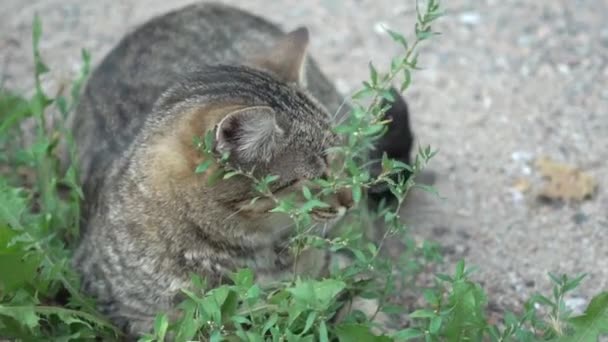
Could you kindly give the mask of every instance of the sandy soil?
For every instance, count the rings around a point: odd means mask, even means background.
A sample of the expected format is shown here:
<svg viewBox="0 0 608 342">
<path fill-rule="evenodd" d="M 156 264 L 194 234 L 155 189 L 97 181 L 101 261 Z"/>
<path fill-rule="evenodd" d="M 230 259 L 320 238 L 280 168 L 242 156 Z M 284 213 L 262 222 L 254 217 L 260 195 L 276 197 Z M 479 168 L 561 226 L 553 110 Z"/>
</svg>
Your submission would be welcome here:
<svg viewBox="0 0 608 342">
<path fill-rule="evenodd" d="M 572 274 L 587 272 L 589 277 L 567 302 L 579 311 L 594 293 L 608 289 L 608 196 L 607 192 L 608 122 L 608 2 L 595 0 L 452 0 L 444 2 L 448 13 L 436 26 L 444 34 L 425 48 L 420 60 L 425 69 L 415 74 L 413 86 L 407 95 L 413 114 L 413 124 L 419 143 L 441 149 L 430 168 L 438 175 L 437 187 L 444 199 L 414 192 L 405 211 L 414 233 L 421 238 L 434 238 L 445 247 L 449 267 L 461 257 L 479 268 L 476 276 L 485 286 L 496 309 L 517 309 L 531 293 L 550 289 L 547 271 Z M 41 14 L 44 30 L 41 50 L 52 70 L 44 85 L 51 90 L 70 79 L 80 65 L 79 52 L 81 48 L 89 49 L 95 63 L 132 27 L 152 16 L 191 2 L 183 0 L 82 1 L 78 0 L 2 0 L 0 8 L 0 80 L 7 88 L 27 92 L 33 84 L 30 31 L 34 13 Z M 343 92 L 353 91 L 367 75 L 367 62 L 371 60 L 382 66 L 400 49 L 380 30 L 382 24 L 408 34 L 413 31 L 413 1 L 371 0 L 326 0 L 294 1 L 233 0 L 226 1 L 272 19 L 287 29 L 306 24 L 311 29 L 312 53 Z M 542 182 L 533 161 L 543 155 L 579 167 L 598 179 L 599 187 L 592 199 L 579 203 L 544 203 L 537 200 L 535 194 Z M 515 185 L 523 178 L 532 188 L 525 193 Z"/>
</svg>

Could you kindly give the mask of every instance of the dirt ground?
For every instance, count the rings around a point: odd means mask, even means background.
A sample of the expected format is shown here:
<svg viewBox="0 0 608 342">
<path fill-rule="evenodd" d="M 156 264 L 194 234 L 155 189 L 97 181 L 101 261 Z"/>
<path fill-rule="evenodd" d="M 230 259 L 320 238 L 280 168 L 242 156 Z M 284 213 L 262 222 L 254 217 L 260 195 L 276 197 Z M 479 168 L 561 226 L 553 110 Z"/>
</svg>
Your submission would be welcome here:
<svg viewBox="0 0 608 342">
<path fill-rule="evenodd" d="M 588 273 L 586 281 L 566 302 L 576 310 L 582 310 L 592 295 L 608 288 L 608 164 L 608 38 L 608 2 L 597 0 L 452 0 L 443 2 L 448 14 L 435 27 L 444 34 L 425 47 L 419 62 L 425 69 L 415 74 L 412 87 L 407 94 L 413 116 L 413 126 L 419 143 L 440 149 L 429 168 L 438 175 L 436 186 L 442 195 L 441 199 L 415 192 L 404 211 L 415 236 L 434 239 L 444 245 L 449 267 L 462 258 L 479 269 L 476 275 L 490 295 L 492 309 L 517 309 L 535 290 L 549 294 L 550 284 L 547 272 L 575 274 Z M 155 15 L 183 5 L 192 1 L 133 0 L 129 1 L 101 0 L 0 0 L 0 81 L 9 89 L 27 92 L 32 87 L 31 24 L 34 13 L 41 14 L 44 32 L 41 45 L 42 53 L 52 70 L 44 85 L 51 90 L 70 79 L 80 65 L 80 48 L 89 49 L 95 63 L 133 26 Z M 297 1 L 232 0 L 228 2 L 273 20 L 287 29 L 306 24 L 311 31 L 312 53 L 344 93 L 354 90 L 367 75 L 367 62 L 371 60 L 381 67 L 400 50 L 382 31 L 382 25 L 409 34 L 413 31 L 415 1 L 371 0 L 321 0 Z M 578 167 L 597 179 L 598 189 L 591 199 L 581 202 L 544 203 L 535 197 L 543 182 L 533 162 L 543 156 Z"/>
</svg>

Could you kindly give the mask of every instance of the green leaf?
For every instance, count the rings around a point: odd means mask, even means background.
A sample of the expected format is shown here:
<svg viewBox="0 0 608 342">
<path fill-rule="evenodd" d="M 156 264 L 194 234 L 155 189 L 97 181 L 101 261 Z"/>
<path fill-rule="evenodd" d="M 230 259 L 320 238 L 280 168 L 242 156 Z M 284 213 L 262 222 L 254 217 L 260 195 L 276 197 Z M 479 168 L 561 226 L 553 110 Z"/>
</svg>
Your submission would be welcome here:
<svg viewBox="0 0 608 342">
<path fill-rule="evenodd" d="M 407 328 L 397 332 L 393 335 L 393 339 L 396 341 L 404 341 L 418 338 L 424 335 L 424 333 L 418 329 L 414 328 Z"/>
<path fill-rule="evenodd" d="M 429 289 L 425 289 L 423 292 L 423 295 L 425 299 L 427 302 L 428 303 L 433 306 L 437 306 L 439 303 L 439 301 L 438 297 L 433 290 Z"/>
<path fill-rule="evenodd" d="M 303 307 L 313 307 L 319 309 L 324 309 L 328 307 L 336 296 L 345 288 L 346 284 L 340 280 L 332 279 L 325 279 L 323 280 L 297 280 L 295 287 L 287 288 L 287 292 L 291 293 L 298 306 Z"/>
<path fill-rule="evenodd" d="M 300 336 L 303 335 L 308 332 L 309 329 L 311 328 L 317 317 L 317 312 L 315 311 L 311 311 L 308 315 L 308 316 L 306 320 L 305 326 L 301 333 L 299 334 Z"/>
<path fill-rule="evenodd" d="M 213 149 L 213 147 L 215 139 L 213 130 L 210 130 L 206 132 L 204 137 L 203 139 L 204 149 L 209 152 Z"/>
<path fill-rule="evenodd" d="M 593 342 L 598 341 L 600 336 L 608 334 L 608 292 L 603 292 L 593 298 L 584 313 L 580 316 L 572 317 L 569 321 L 575 329 L 575 333 L 571 336 L 561 338 L 559 341 L 580 342 Z"/>
<path fill-rule="evenodd" d="M 564 293 L 569 292 L 573 290 L 579 286 L 581 282 L 587 275 L 588 274 L 582 274 L 575 278 L 576 279 L 569 280 L 564 284 L 563 291 Z"/>
<path fill-rule="evenodd" d="M 252 286 L 254 282 L 254 275 L 252 270 L 250 269 L 241 269 L 231 275 L 231 278 L 236 286 L 248 288 Z"/>
<path fill-rule="evenodd" d="M 235 315 L 239 302 L 239 297 L 237 293 L 233 291 L 229 291 L 229 292 L 224 302 L 221 307 L 222 319 L 223 322 L 229 321 L 231 316 Z"/>
<path fill-rule="evenodd" d="M 205 172 L 213 163 L 213 161 L 209 159 L 207 160 L 206 160 L 197 166 L 195 170 L 195 173 L 199 174 Z"/>
<path fill-rule="evenodd" d="M 335 332 L 338 337 L 339 341 L 349 342 L 353 341 L 362 342 L 387 342 L 392 341 L 390 337 L 384 336 L 377 336 L 372 333 L 370 326 L 365 325 L 361 324 L 342 324 L 336 328 Z"/>
<path fill-rule="evenodd" d="M 383 124 L 373 124 L 375 125 L 370 125 L 367 127 L 362 129 L 361 133 L 365 136 L 374 136 L 385 129 L 385 125 Z"/>
<path fill-rule="evenodd" d="M 72 104 L 70 105 L 75 106 L 80 98 L 80 92 L 82 85 L 86 79 L 90 71 L 91 60 L 91 56 L 88 50 L 82 48 L 81 53 L 81 59 L 83 63 L 78 78 L 73 81 L 71 90 Z"/>
<path fill-rule="evenodd" d="M 311 192 L 307 186 L 303 186 L 302 189 L 303 195 L 306 200 L 310 200 L 312 197 L 312 196 Z"/>
<path fill-rule="evenodd" d="M 532 296 L 530 300 L 535 303 L 537 303 L 552 307 L 554 307 L 556 304 L 548 298 L 544 296 L 539 294 L 536 294 Z"/>
<path fill-rule="evenodd" d="M 405 90 L 410 86 L 412 77 L 411 74 L 411 72 L 409 68 L 406 67 L 403 69 L 404 79 L 401 85 L 400 90 L 402 92 Z"/>
<path fill-rule="evenodd" d="M 433 32 L 429 30 L 421 30 L 423 31 L 418 31 L 416 34 L 416 38 L 421 41 L 423 40 L 427 40 L 428 39 L 434 35 L 434 32 Z"/>
<path fill-rule="evenodd" d="M 353 93 L 352 98 L 356 100 L 369 97 L 375 93 L 374 89 L 368 88 L 367 87 L 358 91 L 354 94 Z"/>
<path fill-rule="evenodd" d="M 182 316 L 177 325 L 177 332 L 175 338 L 176 341 L 186 341 L 193 340 L 196 333 L 202 326 L 203 324 L 198 311 L 198 306 L 196 302 L 191 300 L 186 300 L 179 304 L 178 306 L 182 313 Z"/>
<path fill-rule="evenodd" d="M 259 334 L 249 331 L 247 331 L 246 334 L 246 338 L 242 339 L 245 341 L 250 342 L 263 342 L 264 340 L 263 336 Z"/>
<path fill-rule="evenodd" d="M 377 71 L 373 65 L 371 61 L 369 62 L 370 78 L 372 85 L 376 85 L 378 82 L 378 75 Z"/>
<path fill-rule="evenodd" d="M 275 312 L 270 316 L 264 325 L 262 330 L 262 334 L 265 335 L 270 329 L 272 327 L 275 325 L 278 319 L 278 314 Z"/>
<path fill-rule="evenodd" d="M 381 90 L 380 93 L 381 97 L 385 99 L 387 101 L 391 103 L 395 102 L 395 98 L 391 90 L 387 89 L 383 89 L 385 90 Z"/>
<path fill-rule="evenodd" d="M 210 339 L 209 337 L 209 342 L 220 342 L 222 339 L 222 335 L 220 330 L 214 330 L 211 334 Z"/>
<path fill-rule="evenodd" d="M 279 178 L 279 176 L 277 175 L 267 175 L 262 181 L 262 183 L 270 185 L 268 184 L 270 184 L 278 180 Z"/>
<path fill-rule="evenodd" d="M 30 107 L 28 101 L 24 98 L 10 93 L 0 92 L 0 136 L 4 137 L 10 129 L 20 122 L 24 118 L 31 115 Z"/>
<path fill-rule="evenodd" d="M 200 301 L 201 307 L 208 317 L 208 319 L 213 321 L 218 324 L 221 324 L 222 320 L 222 307 L 228 296 L 231 291 L 228 287 L 224 286 L 213 289 Z M 185 294 L 187 292 L 184 290 Z"/>
<path fill-rule="evenodd" d="M 441 316 L 432 317 L 429 325 L 429 332 L 432 334 L 436 334 L 438 333 L 442 323 L 442 318 Z"/>
<path fill-rule="evenodd" d="M 445 337 L 449 340 L 480 340 L 484 330 L 487 325 L 484 313 L 486 298 L 484 293 L 480 286 L 463 278 L 462 280 L 455 280 L 452 284 L 452 291 L 449 296 L 449 306 L 452 309 L 448 317 L 444 317 L 445 321 L 443 324 Z M 464 272 L 464 267 L 458 266 L 457 273 Z"/>
<path fill-rule="evenodd" d="M 362 191 L 360 186 L 358 185 L 353 185 L 352 188 L 352 194 L 354 202 L 358 204 L 361 199 L 362 195 Z"/>
<path fill-rule="evenodd" d="M 167 330 L 169 325 L 168 320 L 166 314 L 158 314 L 155 319 L 154 326 L 154 331 L 156 336 L 159 341 L 164 341 Z"/>
<path fill-rule="evenodd" d="M 32 329 L 38 326 L 39 322 L 39 318 L 36 314 L 35 310 L 35 306 L 32 305 L 31 307 L 27 306 L 13 307 L 8 306 L 0 305 L 0 315 L 8 316 L 13 318 L 28 328 Z"/>
<path fill-rule="evenodd" d="M 230 316 L 230 320 L 238 324 L 245 324 L 249 325 L 253 323 L 247 318 L 243 316 L 236 315 L 231 317 Z"/>
<path fill-rule="evenodd" d="M 0 184 L 0 225 L 9 225 L 14 230 L 22 230 L 23 228 L 21 222 L 20 223 L 22 213 L 26 210 L 26 201 L 23 195 L 23 190 L 16 188 L 11 188 L 2 181 Z"/>
<path fill-rule="evenodd" d="M 8 246 L 11 241 L 18 237 L 18 233 L 12 230 L 5 225 L 0 225 L 0 293 L 9 293 L 17 289 L 22 288 L 28 283 L 33 283 L 37 274 L 36 271 L 40 260 L 40 256 L 36 254 L 30 254 L 26 255 L 23 251 L 20 243 L 13 244 L 11 247 Z"/>
<path fill-rule="evenodd" d="M 431 318 L 437 316 L 437 312 L 436 314 L 435 311 L 428 309 L 418 309 L 420 310 L 416 310 L 408 315 L 411 318 Z"/>
<path fill-rule="evenodd" d="M 459 280 L 463 278 L 465 274 L 465 264 L 463 260 L 461 260 L 457 262 L 455 274 L 454 278 L 457 280 Z"/>
<path fill-rule="evenodd" d="M 328 333 L 327 327 L 325 321 L 321 321 L 319 327 L 318 334 L 319 332 L 319 341 L 322 342 L 329 342 Z"/>
<path fill-rule="evenodd" d="M 34 19 L 32 35 L 33 39 L 33 45 L 35 68 L 35 73 L 37 77 L 42 74 L 47 73 L 49 70 L 47 66 L 42 62 L 40 55 L 38 45 L 39 47 L 40 38 L 42 34 L 42 29 L 40 19 L 38 15 L 35 15 Z"/>
<path fill-rule="evenodd" d="M 309 213 L 312 209 L 317 208 L 325 208 L 329 207 L 329 204 L 314 199 L 308 201 L 302 205 L 300 207 L 301 212 Z M 276 209 L 279 207 L 275 208 Z"/>
<path fill-rule="evenodd" d="M 227 173 L 223 174 L 223 178 L 222 176 L 223 179 L 228 179 L 240 174 L 240 172 L 236 171 L 229 171 L 231 172 L 225 172 Z"/>
<path fill-rule="evenodd" d="M 385 30 L 390 36 L 394 41 L 399 43 L 403 46 L 405 50 L 408 50 L 408 44 L 406 40 L 403 35 L 399 33 L 386 28 L 385 29 Z"/>
<path fill-rule="evenodd" d="M 251 301 L 254 301 L 258 299 L 260 295 L 261 291 L 261 290 L 258 284 L 255 284 L 248 289 L 244 297 Z"/>
</svg>

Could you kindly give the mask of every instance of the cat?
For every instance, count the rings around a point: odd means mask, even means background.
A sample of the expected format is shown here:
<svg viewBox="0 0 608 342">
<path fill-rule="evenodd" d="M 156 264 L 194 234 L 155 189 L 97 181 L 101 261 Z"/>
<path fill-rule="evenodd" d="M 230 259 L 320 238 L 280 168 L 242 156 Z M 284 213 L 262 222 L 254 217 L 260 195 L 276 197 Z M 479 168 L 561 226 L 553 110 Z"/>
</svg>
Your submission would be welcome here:
<svg viewBox="0 0 608 342">
<path fill-rule="evenodd" d="M 325 152 L 340 141 L 332 129 L 332 117 L 343 115 L 348 109 L 343 98 L 306 53 L 309 37 L 307 29 L 301 28 L 285 33 L 272 23 L 241 10 L 220 4 L 206 3 L 191 5 L 149 20 L 124 37 L 94 70 L 84 89 L 72 123 L 84 193 L 82 237 L 74 253 L 73 264 L 81 275 L 83 290 L 96 298 L 100 310 L 132 337 L 150 332 L 156 312 L 171 311 L 182 298 L 180 290 L 189 286 L 191 272 L 205 277 L 211 287 L 227 282 L 227 275 L 239 268 L 248 267 L 254 270 L 258 282 L 263 284 L 281 279 L 296 269 L 299 274 L 317 277 L 326 274 L 331 255 L 326 251 L 309 249 L 295 261 L 286 246 L 294 228 L 291 219 L 284 214 L 268 212 L 275 206 L 272 200 L 263 198 L 251 203 L 256 194 L 248 177 L 237 176 L 208 185 L 208 173 L 197 174 L 193 171 L 205 158 L 195 147 L 192 139 L 212 129 L 215 137 L 214 149 L 219 154 L 227 153 L 229 166 L 252 172 L 255 176 L 278 175 L 279 179 L 270 186 L 275 197 L 297 193 L 314 178 L 327 176 L 332 158 Z M 312 211 L 313 220 L 320 226 L 333 225 L 354 204 L 350 189 L 342 189 L 322 199 L 331 207 Z"/>
<path fill-rule="evenodd" d="M 395 88 L 391 88 L 390 92 L 393 99 L 391 103 L 384 99 L 381 104 L 381 107 L 390 106 L 384 114 L 383 119 L 389 121 L 384 135 L 376 141 L 374 147 L 369 151 L 370 165 L 370 175 L 375 178 L 379 176 L 382 171 L 381 161 L 384 153 L 389 158 L 402 162 L 409 165 L 411 161 L 411 154 L 414 138 L 410 123 L 408 105 Z M 374 206 L 382 200 L 392 201 L 394 197 L 385 183 L 381 183 L 369 189 L 368 195 L 370 202 L 370 206 Z M 404 170 L 400 174 L 405 179 L 411 175 L 410 172 Z M 398 175 L 397 173 L 390 178 L 397 181 Z"/>
</svg>

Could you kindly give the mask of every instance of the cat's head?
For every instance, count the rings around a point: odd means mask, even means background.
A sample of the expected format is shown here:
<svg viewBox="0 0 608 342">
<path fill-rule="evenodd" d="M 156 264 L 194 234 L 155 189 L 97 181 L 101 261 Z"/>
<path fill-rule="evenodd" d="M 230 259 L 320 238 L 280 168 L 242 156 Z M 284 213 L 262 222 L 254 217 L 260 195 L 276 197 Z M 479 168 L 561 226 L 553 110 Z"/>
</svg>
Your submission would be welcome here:
<svg viewBox="0 0 608 342">
<path fill-rule="evenodd" d="M 176 133 L 163 135 L 166 140 L 160 143 L 163 157 L 154 157 L 157 161 L 153 169 L 162 170 L 160 175 L 156 177 L 161 183 L 168 178 L 182 180 L 180 187 L 188 187 L 189 193 L 196 193 L 199 187 L 218 204 L 229 207 L 236 215 L 253 220 L 271 215 L 270 211 L 276 205 L 272 199 L 262 197 L 254 201 L 260 194 L 253 190 L 252 180 L 242 175 L 220 180 L 210 187 L 204 180 L 208 177 L 193 173 L 203 157 L 193 148 L 192 137 L 201 135 L 212 128 L 215 139 L 214 151 L 219 155 L 228 154 L 227 164 L 232 168 L 252 172 L 257 178 L 272 175 L 280 177 L 269 186 L 275 198 L 290 196 L 298 203 L 303 203 L 302 189 L 305 185 L 314 192 L 313 179 L 325 177 L 331 172 L 332 155 L 327 150 L 339 143 L 338 138 L 332 130 L 330 116 L 326 109 L 305 91 L 302 78 L 308 42 L 308 30 L 301 28 L 285 35 L 274 47 L 263 54 L 252 56 L 245 65 L 233 66 L 210 66 L 189 75 L 185 81 L 168 91 L 157 104 L 157 111 L 173 113 L 180 118 L 174 124 Z M 341 189 L 336 193 L 320 198 L 330 206 L 313 210 L 312 216 L 316 221 L 327 222 L 340 217 L 353 203 L 350 189 Z M 172 186 L 175 193 L 175 181 Z"/>
</svg>

